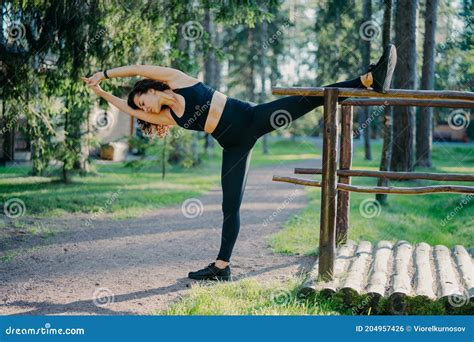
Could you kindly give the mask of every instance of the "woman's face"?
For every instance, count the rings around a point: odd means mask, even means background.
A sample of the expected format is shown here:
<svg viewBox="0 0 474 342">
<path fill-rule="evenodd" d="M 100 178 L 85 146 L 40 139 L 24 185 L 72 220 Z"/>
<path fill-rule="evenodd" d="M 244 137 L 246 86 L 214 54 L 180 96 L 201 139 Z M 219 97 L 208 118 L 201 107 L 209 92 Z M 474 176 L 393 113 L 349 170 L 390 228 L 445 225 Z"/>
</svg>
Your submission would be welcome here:
<svg viewBox="0 0 474 342">
<path fill-rule="evenodd" d="M 159 113 L 161 110 L 161 106 L 162 92 L 153 89 L 149 89 L 147 93 L 135 96 L 134 101 L 137 106 L 143 111 L 148 112 Z"/>
</svg>

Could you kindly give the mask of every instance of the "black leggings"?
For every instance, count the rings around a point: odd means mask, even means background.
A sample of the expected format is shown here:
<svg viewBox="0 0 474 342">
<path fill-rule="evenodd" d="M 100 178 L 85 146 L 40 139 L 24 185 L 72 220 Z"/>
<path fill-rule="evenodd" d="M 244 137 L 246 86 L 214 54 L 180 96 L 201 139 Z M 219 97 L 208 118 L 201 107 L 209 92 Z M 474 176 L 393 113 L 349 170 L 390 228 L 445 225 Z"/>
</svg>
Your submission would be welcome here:
<svg viewBox="0 0 474 342">
<path fill-rule="evenodd" d="M 229 261 L 240 229 L 240 208 L 246 184 L 249 165 L 253 146 L 260 137 L 281 127 L 286 127 L 290 122 L 299 118 L 315 108 L 324 104 L 324 96 L 287 96 L 267 103 L 255 105 L 230 97 L 226 101 L 223 113 L 215 130 L 212 135 L 223 148 L 221 179 L 223 198 L 222 206 L 223 218 L 221 245 L 217 260 Z M 359 78 L 351 80 L 332 84 L 325 87 L 356 88 L 364 88 Z"/>
</svg>

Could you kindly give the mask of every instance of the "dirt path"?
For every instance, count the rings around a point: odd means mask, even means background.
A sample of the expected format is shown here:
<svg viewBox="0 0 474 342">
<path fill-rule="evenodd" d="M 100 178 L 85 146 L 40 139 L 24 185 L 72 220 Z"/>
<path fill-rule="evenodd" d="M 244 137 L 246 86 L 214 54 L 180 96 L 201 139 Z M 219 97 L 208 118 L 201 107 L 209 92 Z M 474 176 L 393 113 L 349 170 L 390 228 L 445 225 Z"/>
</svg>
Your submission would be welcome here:
<svg viewBox="0 0 474 342">
<path fill-rule="evenodd" d="M 200 198 L 203 210 L 201 215 L 194 218 L 185 217 L 181 205 L 160 209 L 141 218 L 123 221 L 95 220 L 93 226 L 86 227 L 83 220 L 76 216 L 42 222 L 66 231 L 42 241 L 38 239 L 19 244 L 12 241 L 2 241 L 1 249 L 14 255 L 19 247 L 28 246 L 7 262 L 0 260 L 0 314 L 57 315 L 86 314 L 112 315 L 131 314 L 148 314 L 157 309 L 164 309 L 181 295 L 185 294 L 192 282 L 187 276 L 188 271 L 203 267 L 214 260 L 220 243 L 221 207 L 221 188 L 216 188 Z M 285 183 L 271 181 L 272 174 L 289 175 L 295 166 L 318 167 L 318 161 L 302 161 L 297 163 L 277 166 L 251 167 L 241 212 L 241 229 L 232 260 L 234 279 L 257 277 L 262 280 L 283 279 L 307 269 L 311 263 L 311 258 L 296 256 L 292 257 L 276 255 L 267 247 L 267 237 L 280 229 L 282 223 L 308 203 L 302 187 Z"/>
</svg>

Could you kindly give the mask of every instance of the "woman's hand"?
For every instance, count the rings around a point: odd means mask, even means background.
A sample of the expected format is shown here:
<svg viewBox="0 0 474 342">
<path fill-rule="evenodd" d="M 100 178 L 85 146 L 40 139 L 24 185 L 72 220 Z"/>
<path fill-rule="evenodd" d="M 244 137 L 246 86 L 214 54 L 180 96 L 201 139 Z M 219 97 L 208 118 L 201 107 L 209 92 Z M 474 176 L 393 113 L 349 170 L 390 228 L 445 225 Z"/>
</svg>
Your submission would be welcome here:
<svg viewBox="0 0 474 342">
<path fill-rule="evenodd" d="M 101 96 L 104 92 L 105 91 L 101 88 L 99 84 L 94 84 L 93 82 L 89 81 L 90 79 L 85 77 L 81 77 L 81 78 L 86 84 L 96 95 Z M 94 74 L 93 78 L 95 76 Z"/>
<path fill-rule="evenodd" d="M 88 78 L 86 77 L 80 77 L 88 84 L 86 85 L 94 86 L 98 85 L 101 81 L 105 79 L 103 72 L 97 72 L 92 76 Z"/>
</svg>

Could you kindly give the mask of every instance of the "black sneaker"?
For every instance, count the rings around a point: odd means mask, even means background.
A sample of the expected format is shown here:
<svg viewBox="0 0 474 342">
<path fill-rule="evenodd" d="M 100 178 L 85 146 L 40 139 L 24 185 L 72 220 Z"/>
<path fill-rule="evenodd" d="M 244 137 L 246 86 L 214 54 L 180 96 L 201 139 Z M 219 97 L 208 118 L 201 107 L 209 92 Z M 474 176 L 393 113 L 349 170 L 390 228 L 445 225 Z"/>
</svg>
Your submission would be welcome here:
<svg viewBox="0 0 474 342">
<path fill-rule="evenodd" d="M 192 279 L 199 280 L 217 280 L 226 281 L 231 280 L 231 271 L 230 266 L 225 267 L 227 268 L 222 269 L 215 266 L 215 261 L 203 269 L 193 272 L 189 272 L 188 277 Z"/>
<path fill-rule="evenodd" d="M 372 88 L 376 91 L 384 93 L 390 88 L 393 74 L 396 65 L 397 59 L 397 55 L 396 48 L 393 44 L 389 44 L 384 50 L 383 54 L 377 63 L 369 65 L 368 72 L 371 72 L 373 80 Z"/>
</svg>

